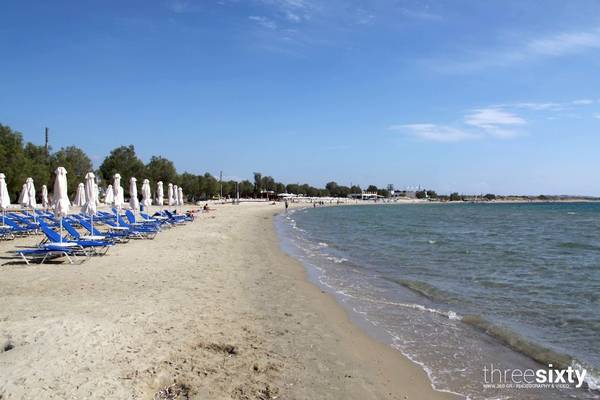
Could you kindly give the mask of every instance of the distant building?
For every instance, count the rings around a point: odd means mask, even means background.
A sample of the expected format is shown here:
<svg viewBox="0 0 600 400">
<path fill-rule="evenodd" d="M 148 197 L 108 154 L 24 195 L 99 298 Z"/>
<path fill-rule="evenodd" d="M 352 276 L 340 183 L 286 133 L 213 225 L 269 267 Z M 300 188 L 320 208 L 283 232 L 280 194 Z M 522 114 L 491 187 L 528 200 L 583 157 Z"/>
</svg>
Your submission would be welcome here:
<svg viewBox="0 0 600 400">
<path fill-rule="evenodd" d="M 376 200 L 380 198 L 383 198 L 383 196 L 377 194 L 377 192 L 369 192 L 363 191 L 360 193 L 353 193 L 348 195 L 349 198 L 364 200 Z"/>
</svg>

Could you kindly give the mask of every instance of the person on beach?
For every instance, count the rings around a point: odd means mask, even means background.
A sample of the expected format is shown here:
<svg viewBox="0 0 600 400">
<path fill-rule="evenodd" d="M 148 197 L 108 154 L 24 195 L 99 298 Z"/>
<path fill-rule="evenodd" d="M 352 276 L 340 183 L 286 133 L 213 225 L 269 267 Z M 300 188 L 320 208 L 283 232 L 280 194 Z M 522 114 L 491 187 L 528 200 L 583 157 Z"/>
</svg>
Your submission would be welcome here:
<svg viewBox="0 0 600 400">
<path fill-rule="evenodd" d="M 289 205 L 287 200 L 285 200 L 285 208 L 286 212 L 288 208 L 289 206 Z"/>
</svg>

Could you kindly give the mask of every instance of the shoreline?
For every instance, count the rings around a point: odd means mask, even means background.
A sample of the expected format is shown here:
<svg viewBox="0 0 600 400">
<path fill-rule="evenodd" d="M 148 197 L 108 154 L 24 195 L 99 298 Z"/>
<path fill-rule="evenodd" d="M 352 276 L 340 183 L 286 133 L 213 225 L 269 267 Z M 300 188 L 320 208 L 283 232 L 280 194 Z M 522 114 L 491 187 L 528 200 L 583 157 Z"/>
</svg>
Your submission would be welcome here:
<svg viewBox="0 0 600 400">
<path fill-rule="evenodd" d="M 176 382 L 190 398 L 242 399 L 312 398 L 333 399 L 446 399 L 458 397 L 433 390 L 425 371 L 397 351 L 370 337 L 351 321 L 345 310 L 330 296 L 309 281 L 303 265 L 282 251 L 272 219 L 282 208 L 264 204 L 216 205 L 216 211 L 202 215 L 192 224 L 165 231 L 152 241 L 140 240 L 112 249 L 106 257 L 95 258 L 81 265 L 55 264 L 25 266 L 9 265 L 0 267 L 0 341 L 13 347 L 0 353 L 0 394 L 4 398 L 56 398 L 73 397 L 152 398 L 156 392 Z M 40 239 L 36 237 L 0 243 L 0 252 Z"/>
</svg>

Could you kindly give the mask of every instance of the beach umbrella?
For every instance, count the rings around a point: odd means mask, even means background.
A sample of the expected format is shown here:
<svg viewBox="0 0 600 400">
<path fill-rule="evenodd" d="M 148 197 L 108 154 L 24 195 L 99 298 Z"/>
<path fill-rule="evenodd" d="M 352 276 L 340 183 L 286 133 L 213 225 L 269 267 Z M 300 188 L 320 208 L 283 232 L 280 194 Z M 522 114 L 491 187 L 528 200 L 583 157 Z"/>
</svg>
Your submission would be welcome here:
<svg viewBox="0 0 600 400">
<path fill-rule="evenodd" d="M 91 217 L 91 224 L 93 229 L 93 217 L 96 213 L 97 210 L 96 205 L 96 191 L 95 176 L 92 172 L 88 172 L 85 177 L 86 181 L 85 186 L 85 196 L 87 200 L 82 208 L 82 212 L 87 215 Z"/>
<path fill-rule="evenodd" d="M 157 204 L 161 207 L 163 206 L 164 198 L 163 183 L 164 182 L 160 181 L 158 182 L 157 183 L 157 188 L 156 195 L 157 199 Z"/>
<path fill-rule="evenodd" d="M 178 204 L 180 205 L 184 205 L 183 191 L 181 187 L 179 187 L 178 190 Z"/>
<path fill-rule="evenodd" d="M 104 202 L 105 204 L 109 205 L 114 203 L 115 195 L 114 197 L 113 187 L 112 185 L 108 185 L 105 195 Z"/>
<path fill-rule="evenodd" d="M 146 210 L 151 204 L 152 206 L 151 191 L 150 184 L 148 179 L 144 179 L 141 191 L 142 191 L 142 204 Z"/>
<path fill-rule="evenodd" d="M 169 183 L 168 186 L 168 205 L 171 206 L 175 205 L 174 194 L 174 187 L 172 183 Z"/>
<path fill-rule="evenodd" d="M 63 167 L 58 167 L 55 172 L 56 176 L 54 184 L 53 192 L 54 212 L 56 217 L 60 219 L 60 239 L 62 243 L 62 218 L 68 214 L 70 206 L 71 205 L 68 197 L 67 188 L 67 170 Z"/>
<path fill-rule="evenodd" d="M 49 207 L 48 192 L 47 187 L 46 185 L 42 185 L 41 198 L 42 196 L 42 207 L 47 209 Z"/>
<path fill-rule="evenodd" d="M 26 182 L 27 190 L 27 198 L 26 207 L 34 209 L 37 206 L 35 189 L 34 182 L 32 178 L 27 178 Z"/>
<path fill-rule="evenodd" d="M 0 209 L 2 210 L 3 218 L 2 224 L 4 225 L 4 218 L 6 209 L 10 206 L 10 199 L 5 178 L 6 178 L 5 174 L 1 173 L 0 174 Z"/>
<path fill-rule="evenodd" d="M 177 206 L 179 205 L 178 188 L 178 186 L 177 185 L 173 185 L 173 189 L 174 205 Z"/>
<path fill-rule="evenodd" d="M 119 225 L 118 213 L 121 209 L 124 203 L 124 193 L 123 189 L 121 185 L 121 177 L 118 173 L 113 176 L 114 204 L 116 211 L 116 216 L 117 225 Z"/>
<path fill-rule="evenodd" d="M 135 211 L 139 209 L 139 203 L 137 191 L 137 183 L 136 185 L 137 180 L 135 177 L 131 177 L 130 182 L 130 198 L 129 205 L 130 203 L 130 208 Z"/>
<path fill-rule="evenodd" d="M 95 181 L 94 184 L 94 197 L 96 205 L 97 207 L 100 203 L 99 196 L 99 187 L 97 183 Z"/>
<path fill-rule="evenodd" d="M 121 209 L 124 203 L 124 193 L 123 189 L 121 185 L 121 177 L 118 173 L 114 175 L 113 189 L 114 191 L 114 206 L 119 210 Z"/>
<path fill-rule="evenodd" d="M 28 195 L 27 183 L 24 183 L 22 187 L 22 189 L 19 196 L 18 202 L 22 207 L 26 207 Z"/>
<path fill-rule="evenodd" d="M 84 185 L 83 183 L 79 183 L 78 186 L 75 197 L 73 201 L 73 205 L 76 206 L 84 206 L 86 202 L 86 197 Z"/>
</svg>

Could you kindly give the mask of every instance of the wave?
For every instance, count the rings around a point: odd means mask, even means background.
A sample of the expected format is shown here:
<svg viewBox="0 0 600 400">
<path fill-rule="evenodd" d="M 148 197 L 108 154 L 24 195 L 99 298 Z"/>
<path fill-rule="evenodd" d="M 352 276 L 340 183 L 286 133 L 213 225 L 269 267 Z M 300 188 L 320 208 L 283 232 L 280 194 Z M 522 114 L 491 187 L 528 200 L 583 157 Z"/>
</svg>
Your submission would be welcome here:
<svg viewBox="0 0 600 400">
<path fill-rule="evenodd" d="M 462 317 L 461 321 L 479 330 L 492 337 L 513 350 L 518 352 L 534 360 L 543 365 L 551 364 L 557 368 L 567 368 L 570 366 L 575 369 L 586 369 L 587 373 L 584 380 L 590 390 L 600 390 L 600 372 L 586 366 L 575 358 L 567 354 L 558 352 L 531 341 L 508 328 L 490 322 L 478 315 L 466 315 Z"/>
<path fill-rule="evenodd" d="M 560 249 L 561 248 L 572 249 L 591 250 L 596 251 L 600 251 L 600 246 L 591 245 L 591 244 L 572 242 L 564 242 L 559 244 Z"/>
<path fill-rule="evenodd" d="M 416 293 L 430 300 L 442 301 L 449 302 L 456 302 L 456 297 L 447 292 L 427 283 L 420 281 L 404 279 L 397 279 L 383 276 L 382 278 L 390 282 L 392 282 L 407 288 Z"/>
</svg>

